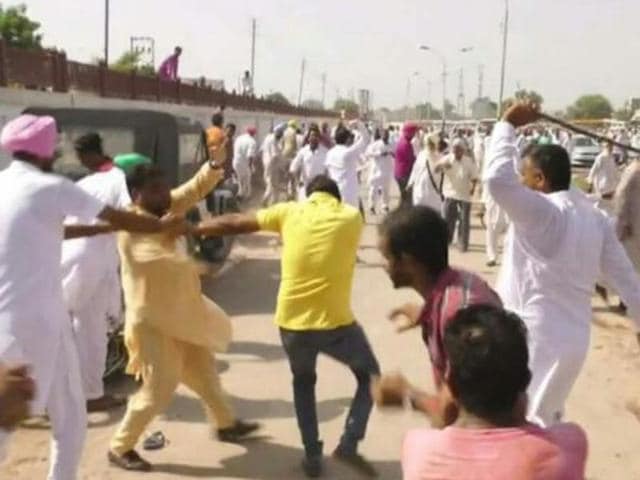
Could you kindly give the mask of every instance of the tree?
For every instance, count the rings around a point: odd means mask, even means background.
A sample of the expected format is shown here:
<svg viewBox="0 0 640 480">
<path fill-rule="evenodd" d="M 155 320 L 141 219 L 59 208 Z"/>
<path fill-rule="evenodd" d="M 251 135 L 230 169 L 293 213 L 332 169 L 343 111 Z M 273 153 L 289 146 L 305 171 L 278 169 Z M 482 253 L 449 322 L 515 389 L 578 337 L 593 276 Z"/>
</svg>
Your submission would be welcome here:
<svg viewBox="0 0 640 480">
<path fill-rule="evenodd" d="M 303 102 L 301 106 L 305 108 L 310 109 L 320 110 L 324 109 L 324 106 L 322 102 L 318 100 L 312 99 L 308 99 L 304 101 Z"/>
<path fill-rule="evenodd" d="M 36 32 L 40 29 L 40 23 L 32 20 L 27 16 L 27 9 L 25 5 L 21 5 L 5 8 L 0 5 L 0 35 L 10 46 L 14 47 L 30 49 L 41 49 L 42 35 Z"/>
<path fill-rule="evenodd" d="M 573 105 L 569 107 L 567 113 L 569 118 L 574 119 L 595 119 L 610 118 L 613 111 L 611 104 L 607 98 L 599 94 L 590 94 L 579 97 Z"/>
<path fill-rule="evenodd" d="M 497 116 L 497 103 L 492 101 L 487 97 L 479 97 L 474 100 L 470 105 L 472 113 L 472 117 L 475 119 L 479 119 L 494 118 Z"/>
<path fill-rule="evenodd" d="M 273 92 L 275 93 L 271 93 L 265 97 L 266 100 L 286 105 L 290 105 L 289 101 L 285 95 L 279 92 Z"/>
<path fill-rule="evenodd" d="M 122 54 L 110 68 L 118 72 L 129 73 L 135 71 L 139 74 L 145 76 L 155 76 L 155 70 L 151 64 L 143 64 L 141 60 L 141 52 L 137 52 L 127 51 Z"/>
<path fill-rule="evenodd" d="M 334 110 L 338 112 L 345 111 L 346 116 L 351 118 L 359 116 L 359 107 L 357 103 L 351 100 L 343 98 L 337 98 L 334 104 Z"/>
</svg>

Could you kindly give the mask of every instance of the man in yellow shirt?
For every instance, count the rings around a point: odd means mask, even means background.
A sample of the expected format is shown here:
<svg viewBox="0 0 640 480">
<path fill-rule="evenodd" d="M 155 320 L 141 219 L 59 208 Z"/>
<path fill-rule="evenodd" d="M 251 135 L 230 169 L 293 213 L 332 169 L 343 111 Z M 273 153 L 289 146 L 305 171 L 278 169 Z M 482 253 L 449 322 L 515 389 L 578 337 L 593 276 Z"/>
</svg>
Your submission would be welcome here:
<svg viewBox="0 0 640 480">
<path fill-rule="evenodd" d="M 333 456 L 370 476 L 375 476 L 375 470 L 357 451 L 358 442 L 363 439 L 371 409 L 370 382 L 372 376 L 379 374 L 379 367 L 362 328 L 355 322 L 350 303 L 351 291 L 357 250 L 363 225 L 362 217 L 357 209 L 342 203 L 337 183 L 322 174 L 314 178 L 307 187 L 307 201 L 301 202 L 281 203 L 253 214 L 234 214 L 217 217 L 195 228 L 195 233 L 202 236 L 247 233 L 263 230 L 280 234 L 283 242 L 281 283 L 278 298 L 275 321 L 280 329 L 282 343 L 288 356 L 293 377 L 294 400 L 297 418 L 305 449 L 304 470 L 309 477 L 318 477 L 322 470 L 322 443 L 319 438 L 315 400 L 316 362 L 319 353 L 324 353 L 349 367 L 357 378 L 358 386 L 345 426 L 345 431 Z"/>
<path fill-rule="evenodd" d="M 230 339 L 230 325 L 225 312 L 202 295 L 198 268 L 188 254 L 183 240 L 167 233 L 147 234 L 121 233 L 118 238 L 123 287 L 126 306 L 125 339 L 130 358 L 127 372 L 143 380 L 140 390 L 130 398 L 126 414 L 111 442 L 108 458 L 111 464 L 127 470 L 148 471 L 152 467 L 133 450 L 138 439 L 153 418 L 167 408 L 178 384 L 182 383 L 192 390 L 202 399 L 209 419 L 216 424 L 218 438 L 223 441 L 234 442 L 256 430 L 259 426 L 237 420 L 219 380 L 214 364 L 213 349 L 224 350 Z M 155 165 L 138 165 L 126 179 L 133 203 L 132 210 L 143 216 L 161 217 L 167 213 L 182 216 L 210 192 L 223 177 L 222 163 L 206 163 L 192 179 L 171 191 L 162 171 Z"/>
</svg>

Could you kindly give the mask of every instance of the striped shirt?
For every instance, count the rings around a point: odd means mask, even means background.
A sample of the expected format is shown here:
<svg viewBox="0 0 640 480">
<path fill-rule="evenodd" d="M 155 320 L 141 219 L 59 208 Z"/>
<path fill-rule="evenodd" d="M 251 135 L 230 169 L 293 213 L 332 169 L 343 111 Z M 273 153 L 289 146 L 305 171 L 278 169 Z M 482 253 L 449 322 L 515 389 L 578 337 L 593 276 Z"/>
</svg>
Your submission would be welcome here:
<svg viewBox="0 0 640 480">
<path fill-rule="evenodd" d="M 420 317 L 420 321 L 423 332 L 423 338 L 429 352 L 433 370 L 435 383 L 439 387 L 444 379 L 447 363 L 443 342 L 446 327 L 459 310 L 471 305 L 485 304 L 502 307 L 502 303 L 496 292 L 479 276 L 466 271 L 448 268 L 439 277 L 434 287 L 428 295 Z"/>
</svg>

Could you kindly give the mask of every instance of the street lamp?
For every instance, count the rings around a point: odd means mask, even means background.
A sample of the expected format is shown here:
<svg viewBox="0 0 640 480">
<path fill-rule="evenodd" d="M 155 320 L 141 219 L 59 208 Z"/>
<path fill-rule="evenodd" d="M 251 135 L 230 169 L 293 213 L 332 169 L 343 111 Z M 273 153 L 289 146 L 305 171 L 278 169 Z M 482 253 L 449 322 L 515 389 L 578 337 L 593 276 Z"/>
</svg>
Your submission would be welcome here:
<svg viewBox="0 0 640 480">
<path fill-rule="evenodd" d="M 508 29 L 509 13 L 509 5 L 508 0 L 505 0 L 505 7 L 503 27 L 503 38 L 502 53 L 501 74 L 498 109 L 498 118 L 502 117 L 503 109 L 503 101 L 505 78 L 506 61 L 507 45 Z"/>
</svg>

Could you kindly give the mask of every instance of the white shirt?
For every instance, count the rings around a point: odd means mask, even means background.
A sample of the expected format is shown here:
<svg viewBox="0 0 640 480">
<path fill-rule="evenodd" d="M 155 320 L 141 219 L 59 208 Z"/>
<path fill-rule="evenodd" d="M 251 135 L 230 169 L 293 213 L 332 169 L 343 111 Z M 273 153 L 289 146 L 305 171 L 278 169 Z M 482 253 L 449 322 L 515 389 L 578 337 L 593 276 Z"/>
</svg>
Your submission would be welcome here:
<svg viewBox="0 0 640 480">
<path fill-rule="evenodd" d="M 498 205 L 502 207 L 512 222 L 507 237 L 503 266 L 498 284 L 498 291 L 506 308 L 514 311 L 522 317 L 532 334 L 532 342 L 547 342 L 560 348 L 587 348 L 591 317 L 591 299 L 595 283 L 600 275 L 620 294 L 640 331 L 640 280 L 616 235 L 609 219 L 590 202 L 582 192 L 573 190 L 544 194 L 528 189 L 519 182 L 515 168 L 518 154 L 515 144 L 515 131 L 509 123 L 500 122 L 496 125 L 487 171 L 484 178 L 485 186 Z"/>
<path fill-rule="evenodd" d="M 594 188 L 595 193 L 601 196 L 614 193 L 620 178 L 618 170 L 613 156 L 602 152 L 596 158 L 588 176 L 588 181 Z"/>
<path fill-rule="evenodd" d="M 56 357 L 62 336 L 63 328 L 72 328 L 63 299 L 61 263 L 61 250 L 64 234 L 63 222 L 65 217 L 94 218 L 104 209 L 104 204 L 71 182 L 57 175 L 44 173 L 29 164 L 19 161 L 13 161 L 8 168 L 0 173 L 0 360 L 11 362 L 21 361 L 30 365 L 36 384 L 36 398 L 33 405 L 33 413 L 42 413 L 50 389 Z"/>
<path fill-rule="evenodd" d="M 444 197 L 456 200 L 469 202 L 471 199 L 472 182 L 478 179 L 478 170 L 473 160 L 465 154 L 460 160 L 456 160 L 454 154 L 450 153 L 444 159 L 439 162 L 439 165 L 445 167 L 443 170 L 445 177 L 443 187 L 443 193 Z"/>
<path fill-rule="evenodd" d="M 370 136 L 366 129 L 361 124 L 359 127 L 359 137 L 352 146 L 348 147 L 344 145 L 336 145 L 328 152 L 326 161 L 328 174 L 338 185 L 342 198 L 343 202 L 359 209 L 359 187 L 357 174 L 358 164 L 360 156 L 365 150 L 368 144 Z"/>
<path fill-rule="evenodd" d="M 298 153 L 290 165 L 290 173 L 294 175 L 299 175 L 300 180 L 305 188 L 311 179 L 326 172 L 326 159 L 328 150 L 320 144 L 315 150 L 312 150 L 310 145 L 305 145 Z"/>
<path fill-rule="evenodd" d="M 369 145 L 364 156 L 371 162 L 371 167 L 369 173 L 369 183 L 380 187 L 388 185 L 393 177 L 393 151 L 391 145 L 380 139 Z"/>
<path fill-rule="evenodd" d="M 429 150 L 423 150 L 418 156 L 413 166 L 408 186 L 412 188 L 412 199 L 414 205 L 418 205 L 427 206 L 440 212 L 442 207 L 442 196 L 439 190 L 443 182 L 443 173 L 435 173 L 435 167 L 440 159 L 438 153 L 430 154 Z M 431 176 L 427 167 L 427 161 L 430 164 Z"/>
<path fill-rule="evenodd" d="M 274 133 L 271 133 L 266 136 L 261 148 L 263 156 L 262 159 L 265 170 L 267 170 L 273 160 L 278 158 L 281 154 L 281 147 L 280 142 L 277 141 Z"/>
<path fill-rule="evenodd" d="M 248 167 L 250 159 L 256 156 L 257 147 L 257 143 L 254 137 L 248 133 L 244 133 L 236 138 L 234 142 L 234 147 L 233 164 L 234 168 L 239 167 Z"/>
</svg>

